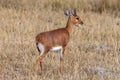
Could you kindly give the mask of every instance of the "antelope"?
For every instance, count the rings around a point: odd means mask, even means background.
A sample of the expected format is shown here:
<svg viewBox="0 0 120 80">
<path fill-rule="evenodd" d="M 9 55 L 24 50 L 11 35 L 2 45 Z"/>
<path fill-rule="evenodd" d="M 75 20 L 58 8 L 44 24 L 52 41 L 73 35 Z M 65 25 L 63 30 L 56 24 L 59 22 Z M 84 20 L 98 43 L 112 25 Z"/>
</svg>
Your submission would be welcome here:
<svg viewBox="0 0 120 80">
<path fill-rule="evenodd" d="M 66 27 L 53 30 L 44 32 L 41 33 L 36 36 L 36 44 L 37 48 L 40 53 L 40 54 L 36 61 L 35 66 L 35 76 L 37 73 L 38 68 L 37 65 L 39 64 L 42 72 L 42 60 L 48 52 L 49 51 L 60 51 L 60 70 L 61 74 L 63 72 L 64 64 L 64 52 L 67 44 L 68 44 L 72 30 L 74 25 L 80 27 L 82 27 L 80 26 L 84 23 L 83 22 L 80 18 L 76 13 L 76 9 L 74 9 L 74 13 L 73 13 L 69 10 L 68 9 L 64 11 L 65 15 L 68 16 L 68 20 L 66 26 Z"/>
</svg>

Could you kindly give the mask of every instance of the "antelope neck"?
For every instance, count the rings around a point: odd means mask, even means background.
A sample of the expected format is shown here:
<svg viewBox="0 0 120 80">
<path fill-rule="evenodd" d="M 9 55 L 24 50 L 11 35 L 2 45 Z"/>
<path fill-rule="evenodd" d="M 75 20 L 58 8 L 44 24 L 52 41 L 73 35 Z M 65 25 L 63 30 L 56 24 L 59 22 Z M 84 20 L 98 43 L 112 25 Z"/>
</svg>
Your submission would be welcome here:
<svg viewBox="0 0 120 80">
<path fill-rule="evenodd" d="M 71 19 L 70 15 L 67 22 L 65 29 L 66 27 L 66 29 L 69 33 L 70 35 L 71 33 L 73 28 L 73 24 L 71 20 Z"/>
</svg>

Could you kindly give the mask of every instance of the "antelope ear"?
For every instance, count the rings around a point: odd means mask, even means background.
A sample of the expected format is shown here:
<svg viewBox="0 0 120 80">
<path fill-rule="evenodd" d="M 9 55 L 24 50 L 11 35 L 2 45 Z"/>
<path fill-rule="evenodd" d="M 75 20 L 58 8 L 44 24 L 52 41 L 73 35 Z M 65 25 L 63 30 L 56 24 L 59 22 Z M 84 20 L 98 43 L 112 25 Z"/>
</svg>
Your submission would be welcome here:
<svg viewBox="0 0 120 80">
<path fill-rule="evenodd" d="M 70 10 L 66 9 L 65 11 L 64 9 L 64 14 L 67 16 L 72 16 L 72 14 Z"/>
<path fill-rule="evenodd" d="M 77 15 L 76 11 L 76 7 L 74 10 L 74 15 Z"/>
</svg>

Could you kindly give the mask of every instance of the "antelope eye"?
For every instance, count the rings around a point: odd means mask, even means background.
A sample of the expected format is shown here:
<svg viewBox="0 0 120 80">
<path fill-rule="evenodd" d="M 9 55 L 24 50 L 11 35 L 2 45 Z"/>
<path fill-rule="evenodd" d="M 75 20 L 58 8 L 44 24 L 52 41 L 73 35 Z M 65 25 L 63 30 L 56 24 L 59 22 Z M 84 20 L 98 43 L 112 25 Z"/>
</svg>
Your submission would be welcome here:
<svg viewBox="0 0 120 80">
<path fill-rule="evenodd" d="M 79 18 L 75 18 L 78 20 L 79 20 Z"/>
</svg>

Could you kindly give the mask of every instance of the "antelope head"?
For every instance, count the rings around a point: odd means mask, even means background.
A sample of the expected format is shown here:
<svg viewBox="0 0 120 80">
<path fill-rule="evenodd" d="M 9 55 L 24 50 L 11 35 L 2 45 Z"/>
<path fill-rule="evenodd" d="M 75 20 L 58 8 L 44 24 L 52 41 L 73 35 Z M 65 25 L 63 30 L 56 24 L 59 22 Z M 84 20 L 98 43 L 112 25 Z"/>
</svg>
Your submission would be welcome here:
<svg viewBox="0 0 120 80">
<path fill-rule="evenodd" d="M 83 21 L 81 19 L 77 14 L 76 10 L 75 8 L 73 13 L 69 10 L 65 10 L 64 14 L 65 12 L 65 15 L 70 16 L 68 17 L 72 20 L 71 21 L 73 24 L 74 25 L 78 27 L 82 27 L 80 26 L 83 25 Z"/>
</svg>

